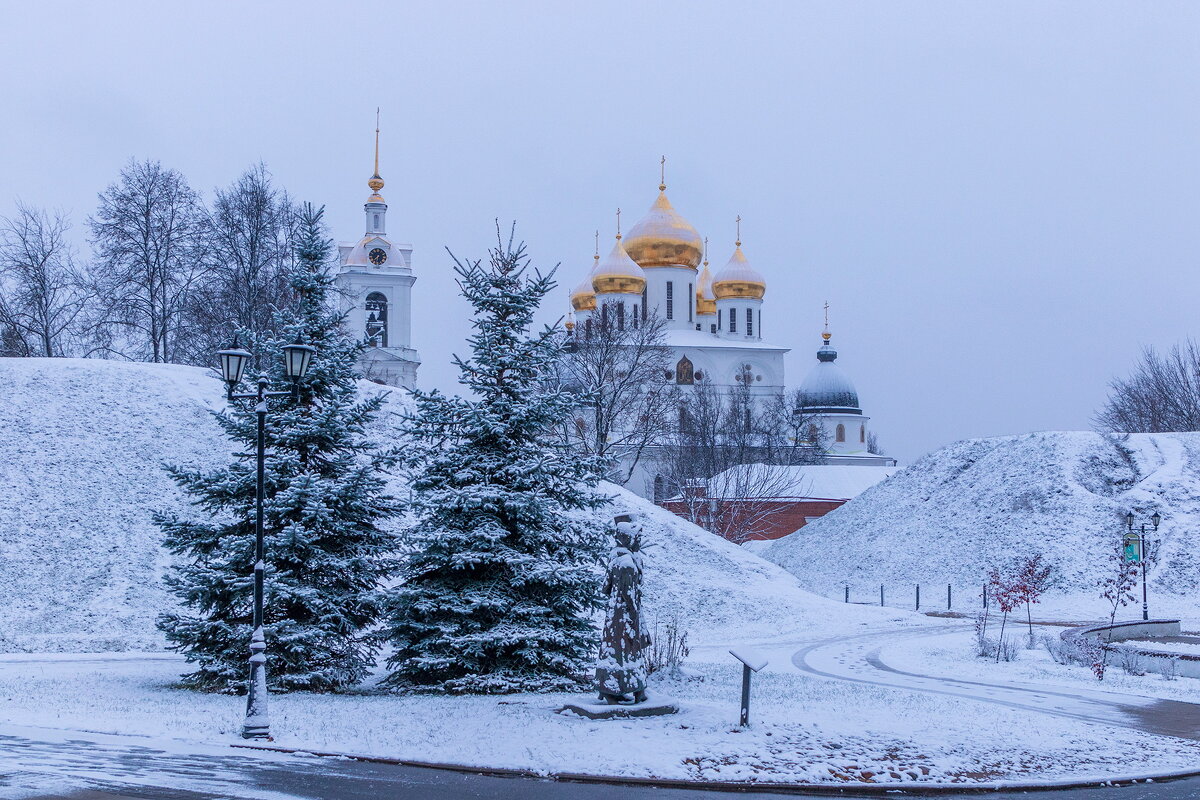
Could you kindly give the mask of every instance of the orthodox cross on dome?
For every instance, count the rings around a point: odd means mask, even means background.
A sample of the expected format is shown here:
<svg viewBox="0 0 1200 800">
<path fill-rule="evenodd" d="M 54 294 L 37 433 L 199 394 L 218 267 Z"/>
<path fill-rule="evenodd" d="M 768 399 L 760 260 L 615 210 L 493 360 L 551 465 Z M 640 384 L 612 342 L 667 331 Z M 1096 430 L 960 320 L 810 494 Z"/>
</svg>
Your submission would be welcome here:
<svg viewBox="0 0 1200 800">
<path fill-rule="evenodd" d="M 736 235 L 735 246 L 740 247 L 741 243 L 740 238 L 740 224 L 742 220 L 739 214 L 735 219 L 736 227 Z"/>
<path fill-rule="evenodd" d="M 665 182 L 665 163 L 666 159 L 664 154 L 660 160 L 660 185 L 659 187 L 660 191 L 665 191 L 666 187 Z"/>
<path fill-rule="evenodd" d="M 828 342 L 831 336 L 829 329 L 829 311 L 830 305 L 827 300 L 824 304 L 824 330 L 822 335 L 824 340 Z"/>
<path fill-rule="evenodd" d="M 599 254 L 599 233 L 598 228 L 595 232 L 595 243 L 594 260 L 598 261 L 600 257 Z"/>
<path fill-rule="evenodd" d="M 708 266 L 709 262 L 708 257 L 708 237 L 705 237 L 704 242 L 704 265 Z"/>
<path fill-rule="evenodd" d="M 616 235 L 616 239 L 619 240 L 623 237 L 621 235 L 620 222 L 620 218 L 621 212 L 620 208 L 617 208 L 616 213 L 616 224 L 617 230 Z"/>
</svg>

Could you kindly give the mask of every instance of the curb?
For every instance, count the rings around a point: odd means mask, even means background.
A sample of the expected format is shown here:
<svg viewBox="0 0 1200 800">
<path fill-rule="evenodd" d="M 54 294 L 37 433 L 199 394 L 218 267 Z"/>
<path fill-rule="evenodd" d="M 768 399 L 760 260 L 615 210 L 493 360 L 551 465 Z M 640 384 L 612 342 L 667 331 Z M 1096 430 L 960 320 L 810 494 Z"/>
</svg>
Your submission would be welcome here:
<svg viewBox="0 0 1200 800">
<path fill-rule="evenodd" d="M 999 792 L 1047 792 L 1072 789 L 1103 788 L 1155 782 L 1164 782 L 1200 777 L 1200 770 L 1129 775 L 1115 777 L 1042 782 L 945 783 L 939 784 L 902 783 L 808 784 L 802 783 L 733 781 L 708 781 L 562 772 L 540 773 L 529 769 L 473 766 L 451 763 L 410 760 L 255 744 L 231 744 L 232 748 L 348 759 L 361 762 L 446 771 L 494 777 L 533 779 L 567 783 L 580 783 L 734 793 L 766 793 L 817 796 L 863 796 L 908 795 L 931 796 L 959 794 L 985 794 Z"/>
</svg>

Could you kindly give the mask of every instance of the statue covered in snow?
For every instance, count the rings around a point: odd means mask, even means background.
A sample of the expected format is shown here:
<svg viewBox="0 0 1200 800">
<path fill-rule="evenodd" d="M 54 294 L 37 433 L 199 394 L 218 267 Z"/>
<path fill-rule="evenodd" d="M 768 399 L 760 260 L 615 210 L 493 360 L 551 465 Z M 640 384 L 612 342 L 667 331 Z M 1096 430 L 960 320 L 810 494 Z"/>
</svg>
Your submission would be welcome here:
<svg viewBox="0 0 1200 800">
<path fill-rule="evenodd" d="M 627 514 L 616 517 L 615 545 L 610 555 L 605 590 L 608 599 L 599 660 L 596 669 L 596 681 L 600 699 L 610 704 L 633 704 L 645 702 L 648 669 L 646 652 L 651 640 L 644 624 L 641 605 L 643 563 L 641 529 Z"/>
</svg>

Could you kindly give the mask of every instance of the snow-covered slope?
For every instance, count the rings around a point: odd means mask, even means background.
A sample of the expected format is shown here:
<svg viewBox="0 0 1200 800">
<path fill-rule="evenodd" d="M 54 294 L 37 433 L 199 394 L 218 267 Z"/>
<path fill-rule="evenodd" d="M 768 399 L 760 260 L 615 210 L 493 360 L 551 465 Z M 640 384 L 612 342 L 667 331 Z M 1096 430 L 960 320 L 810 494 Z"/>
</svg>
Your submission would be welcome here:
<svg viewBox="0 0 1200 800">
<path fill-rule="evenodd" d="M 643 522 L 648 555 L 644 580 L 645 604 L 651 623 L 657 618 L 661 624 L 674 617 L 689 634 L 690 643 L 702 645 L 768 640 L 781 636 L 798 637 L 834 635 L 845 625 L 894 618 L 894 612 L 831 601 L 804 590 L 795 576 L 756 555 L 677 516 L 621 488 L 606 483 L 603 488 L 613 496 L 612 514 L 630 512 Z"/>
<path fill-rule="evenodd" d="M 149 648 L 162 644 L 153 622 L 157 614 L 173 602 L 161 581 L 169 556 L 160 547 L 161 536 L 151 513 L 189 507 L 162 467 L 169 463 L 209 468 L 227 463 L 234 448 L 224 437 L 209 411 L 223 406 L 222 386 L 209 370 L 191 367 L 96 360 L 0 358 L 0 610 L 0 650 L 93 650 Z M 363 383 L 364 391 L 380 391 L 382 387 Z"/>
<path fill-rule="evenodd" d="M 152 618 L 169 602 L 160 580 L 165 560 L 150 513 L 183 507 L 183 500 L 160 466 L 165 462 L 214 466 L 227 458 L 231 449 L 207 411 L 221 402 L 221 385 L 206 370 L 188 367 L 88 360 L 0 358 L 0 584 L 0 649 L 124 649 L 159 642 Z"/>
<path fill-rule="evenodd" d="M 1150 574 L 1152 591 L 1190 594 L 1200 585 L 1200 563 L 1193 557 L 1200 547 L 1200 434 L 1140 434 L 1117 440 L 1092 432 L 1044 432 L 1020 436 L 962 441 L 930 454 L 831 513 L 767 547 L 761 554 L 797 575 L 806 586 L 832 594 L 848 583 L 858 593 L 877 591 L 881 583 L 910 592 L 918 582 L 943 595 L 947 582 L 974 595 L 989 564 L 1000 565 L 1029 552 L 1042 552 L 1060 570 L 1062 593 L 1094 595 L 1112 542 L 1124 532 L 1124 514 L 1133 509 L 1142 521 L 1157 509 L 1161 514 L 1162 564 Z"/>
<path fill-rule="evenodd" d="M 151 513 L 187 508 L 187 502 L 162 469 L 164 463 L 213 467 L 227 462 L 233 449 L 208 412 L 223 405 L 221 385 L 206 369 L 93 360 L 0 358 L 0 609 L 0 650 L 90 650 L 156 648 L 162 644 L 153 619 L 173 602 L 160 580 L 169 562 Z M 695 643 L 748 640 L 825 627 L 835 613 L 873 620 L 875 612 L 830 603 L 799 588 L 795 576 L 613 485 L 614 509 L 632 511 L 647 520 L 647 538 L 654 547 L 648 566 L 647 597 L 652 618 L 678 617 Z"/>
</svg>

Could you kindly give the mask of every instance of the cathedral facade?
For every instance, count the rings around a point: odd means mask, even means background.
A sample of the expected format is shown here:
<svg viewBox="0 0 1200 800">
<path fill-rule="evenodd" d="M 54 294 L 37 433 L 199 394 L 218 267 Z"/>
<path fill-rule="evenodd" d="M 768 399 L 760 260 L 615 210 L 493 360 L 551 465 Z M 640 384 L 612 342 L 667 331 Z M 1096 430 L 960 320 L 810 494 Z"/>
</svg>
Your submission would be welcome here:
<svg viewBox="0 0 1200 800">
<path fill-rule="evenodd" d="M 421 360 L 411 341 L 411 295 L 415 278 L 411 265 L 412 246 L 395 242 L 387 234 L 387 205 L 380 192 L 385 184 L 379 173 L 379 131 L 376 127 L 375 169 L 368 183 L 371 193 L 364 207 L 365 233 L 358 241 L 339 243 L 338 287 L 342 294 L 342 310 L 347 313 L 346 323 L 351 332 L 366 339 L 370 345 L 359 364 L 364 377 L 388 385 L 412 389 Z"/>
<path fill-rule="evenodd" d="M 764 311 L 767 277 L 752 265 L 743 250 L 739 224 L 733 250 L 722 268 L 712 271 L 707 256 L 707 240 L 671 205 L 663 182 L 649 211 L 622 237 L 619 230 L 608 254 L 602 258 L 598 247 L 593 266 L 571 294 L 572 324 L 583 334 L 605 314 L 614 314 L 618 325 L 652 314 L 665 325 L 665 344 L 670 348 L 672 365 L 665 378 L 684 389 L 704 385 L 728 392 L 746 385 L 754 396 L 782 396 L 787 385 L 783 359 L 789 348 L 764 338 L 765 326 L 776 322 Z M 813 418 L 812 440 L 823 442 L 826 463 L 878 466 L 895 462 L 869 452 L 869 418 L 864 415 L 852 383 L 834 363 L 837 357 L 826 329 L 816 363 L 800 386 L 800 407 Z M 656 495 L 653 456 L 640 465 L 627 487 L 646 496 Z"/>
</svg>

